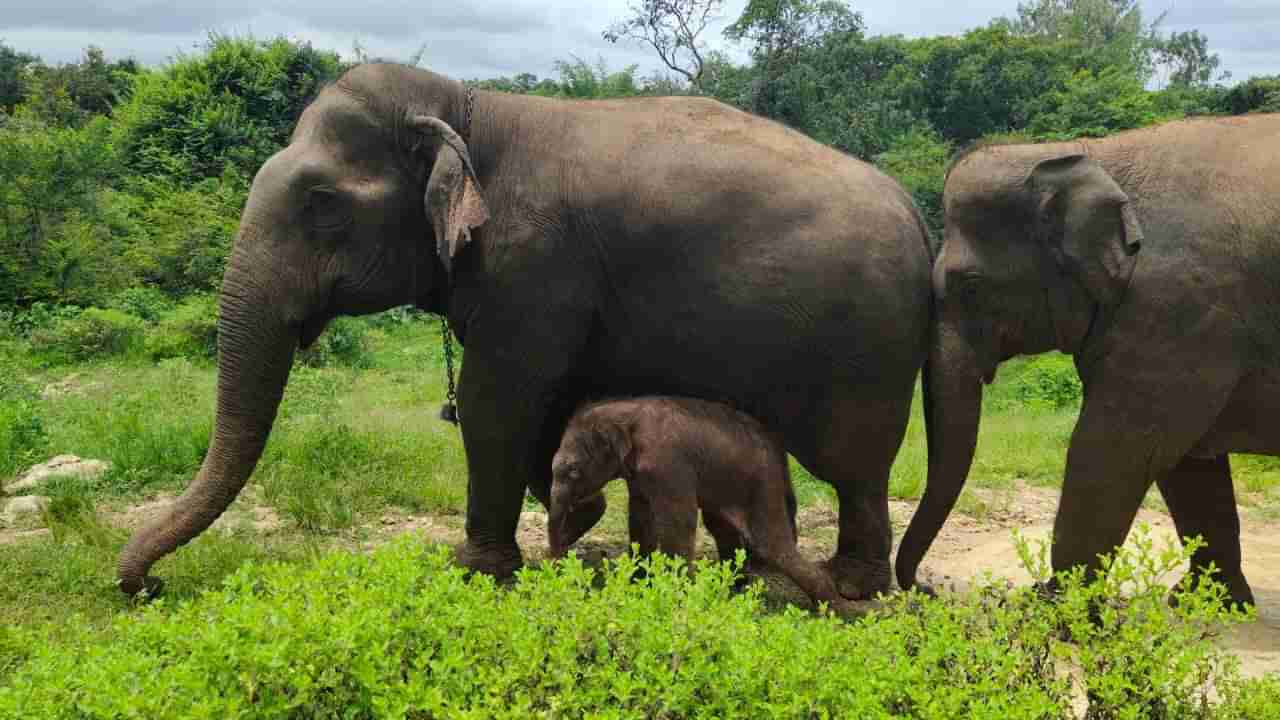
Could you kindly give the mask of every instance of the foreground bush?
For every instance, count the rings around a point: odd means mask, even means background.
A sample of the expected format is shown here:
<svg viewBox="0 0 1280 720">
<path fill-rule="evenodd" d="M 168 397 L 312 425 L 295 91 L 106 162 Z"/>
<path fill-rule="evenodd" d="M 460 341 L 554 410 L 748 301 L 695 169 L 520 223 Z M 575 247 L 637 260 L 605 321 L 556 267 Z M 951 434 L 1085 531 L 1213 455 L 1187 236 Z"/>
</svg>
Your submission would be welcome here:
<svg viewBox="0 0 1280 720">
<path fill-rule="evenodd" d="M 469 579 L 448 561 L 449 551 L 404 536 L 370 556 L 332 552 L 311 565 L 245 565 L 220 590 L 170 608 L 163 600 L 117 621 L 101 635 L 84 631 L 74 647 L 46 642 L 40 630 L 16 630 L 1 638 L 0 717 L 210 717 L 625 718 L 758 717 L 781 718 L 1069 718 L 1071 679 L 1054 665 L 1070 653 L 1081 659 L 1090 692 L 1096 696 L 1091 717 L 1207 717 L 1200 705 L 1179 703 L 1180 692 L 1214 683 L 1225 698 L 1212 717 L 1267 717 L 1277 709 L 1275 683 L 1239 684 L 1202 632 L 1227 618 L 1214 602 L 1222 588 L 1205 582 L 1178 611 L 1146 601 L 1163 597 L 1163 590 L 1138 583 L 1133 599 L 1122 601 L 1112 584 L 1085 587 L 1066 576 L 1067 602 L 1049 606 L 1028 589 L 933 602 L 914 595 L 895 598 L 882 615 L 854 622 L 815 617 L 794 607 L 773 614 L 764 610 L 758 585 L 739 595 L 730 590 L 735 575 L 728 564 L 705 566 L 689 581 L 678 563 L 655 557 L 645 581 L 630 582 L 636 563 L 623 557 L 595 573 L 575 559 L 523 571 L 514 589 L 501 590 L 485 575 Z M 1113 615 L 1106 636 L 1084 632 L 1075 603 L 1082 598 L 1105 601 Z M 1130 558 L 1128 566 L 1166 569 L 1165 558 Z M 1115 662 L 1103 667 L 1089 658 L 1104 649 Z M 1063 628 L 1077 634 L 1079 646 L 1056 639 Z M 1165 664 L 1148 676 L 1150 658 Z"/>
</svg>

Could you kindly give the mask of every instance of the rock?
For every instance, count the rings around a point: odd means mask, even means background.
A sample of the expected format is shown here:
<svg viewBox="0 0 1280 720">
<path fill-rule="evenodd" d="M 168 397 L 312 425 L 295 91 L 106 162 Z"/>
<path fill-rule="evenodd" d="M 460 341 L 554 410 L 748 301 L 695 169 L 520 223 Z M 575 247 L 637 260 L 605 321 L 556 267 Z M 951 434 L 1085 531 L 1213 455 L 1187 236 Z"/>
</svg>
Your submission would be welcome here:
<svg viewBox="0 0 1280 720">
<path fill-rule="evenodd" d="M 6 494 L 17 494 L 33 488 L 53 476 L 71 475 L 87 481 L 95 480 L 110 469 L 110 462 L 92 459 L 86 460 L 73 455 L 59 455 L 41 464 L 31 467 L 15 482 L 3 488 Z"/>
<path fill-rule="evenodd" d="M 11 525 L 23 517 L 38 514 L 49 506 L 50 498 L 43 496 L 25 496 L 11 499 L 6 502 L 0 512 L 0 523 Z"/>
</svg>

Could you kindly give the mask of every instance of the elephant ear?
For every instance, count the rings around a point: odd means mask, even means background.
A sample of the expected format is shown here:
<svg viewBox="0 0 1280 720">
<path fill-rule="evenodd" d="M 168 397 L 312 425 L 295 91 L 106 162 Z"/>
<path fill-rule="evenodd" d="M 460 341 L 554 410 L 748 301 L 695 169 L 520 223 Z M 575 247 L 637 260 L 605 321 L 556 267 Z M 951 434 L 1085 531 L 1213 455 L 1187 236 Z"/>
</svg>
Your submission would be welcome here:
<svg viewBox="0 0 1280 720">
<path fill-rule="evenodd" d="M 617 423 L 610 423 L 600 427 L 599 432 L 603 441 L 615 455 L 621 467 L 627 470 L 631 470 L 634 459 L 634 446 L 630 428 L 624 426 Z"/>
<path fill-rule="evenodd" d="M 451 275 L 454 262 L 458 254 L 471 240 L 471 230 L 484 224 L 489 216 L 466 144 L 448 124 L 436 117 L 424 115 L 410 117 L 409 124 L 436 145 L 435 161 L 429 175 L 424 196 L 424 207 L 432 222 L 437 245 L 437 252 L 447 272 Z"/>
<path fill-rule="evenodd" d="M 1062 269 L 1079 279 L 1088 291 L 1101 303 L 1111 305 L 1118 302 L 1143 241 L 1143 231 L 1129 197 L 1116 182 L 1097 162 L 1081 153 L 1044 160 L 1035 166 L 1027 181 L 1028 188 L 1039 196 L 1037 216 L 1037 234 Z"/>
</svg>

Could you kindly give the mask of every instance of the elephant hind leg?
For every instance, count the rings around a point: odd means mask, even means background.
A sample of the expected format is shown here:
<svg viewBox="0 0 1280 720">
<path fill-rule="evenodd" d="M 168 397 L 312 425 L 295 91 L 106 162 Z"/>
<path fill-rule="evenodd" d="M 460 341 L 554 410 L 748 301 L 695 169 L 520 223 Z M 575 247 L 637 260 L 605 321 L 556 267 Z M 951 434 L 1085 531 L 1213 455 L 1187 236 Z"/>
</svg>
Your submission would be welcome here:
<svg viewBox="0 0 1280 720">
<path fill-rule="evenodd" d="M 1158 486 L 1172 516 L 1179 538 L 1201 536 L 1207 545 L 1196 552 L 1192 559 L 1190 572 L 1197 573 L 1212 563 L 1220 571 L 1215 579 L 1227 585 L 1231 602 L 1249 605 L 1254 604 L 1254 596 L 1241 568 L 1240 523 L 1233 487 L 1228 456 L 1222 455 L 1211 459 L 1184 458 L 1170 471 L 1158 479 Z"/>
</svg>

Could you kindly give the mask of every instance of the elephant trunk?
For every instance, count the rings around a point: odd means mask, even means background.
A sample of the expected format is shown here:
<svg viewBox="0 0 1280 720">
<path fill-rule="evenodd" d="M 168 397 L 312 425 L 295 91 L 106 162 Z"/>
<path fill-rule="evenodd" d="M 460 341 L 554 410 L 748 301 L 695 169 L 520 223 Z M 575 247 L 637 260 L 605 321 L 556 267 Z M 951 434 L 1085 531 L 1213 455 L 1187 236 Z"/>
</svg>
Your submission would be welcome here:
<svg viewBox="0 0 1280 720">
<path fill-rule="evenodd" d="M 266 287 L 255 281 L 254 261 L 239 246 L 229 260 L 220 295 L 220 308 L 217 337 L 218 355 L 217 404 L 215 425 L 210 447 L 194 480 L 161 518 L 154 520 L 135 532 L 119 557 L 118 572 L 120 590 L 131 596 L 144 589 L 158 591 L 158 582 L 146 577 L 153 563 L 205 531 L 225 510 L 241 490 L 257 464 L 271 430 L 286 385 L 298 339 L 298 329 L 282 318 Z"/>
<path fill-rule="evenodd" d="M 923 375 L 923 396 L 928 452 L 926 487 L 921 501 L 904 535 L 897 557 L 896 573 L 899 586 L 905 589 L 917 586 L 916 576 L 919 565 L 957 501 L 969 473 L 976 445 L 983 394 L 981 374 L 974 349 L 952 325 L 935 321 Z"/>
<path fill-rule="evenodd" d="M 551 557 L 563 557 L 567 552 L 570 541 L 568 525 L 573 503 L 572 488 L 564 482 L 554 481 L 551 491 L 548 524 L 548 533 L 549 549 Z"/>
</svg>

